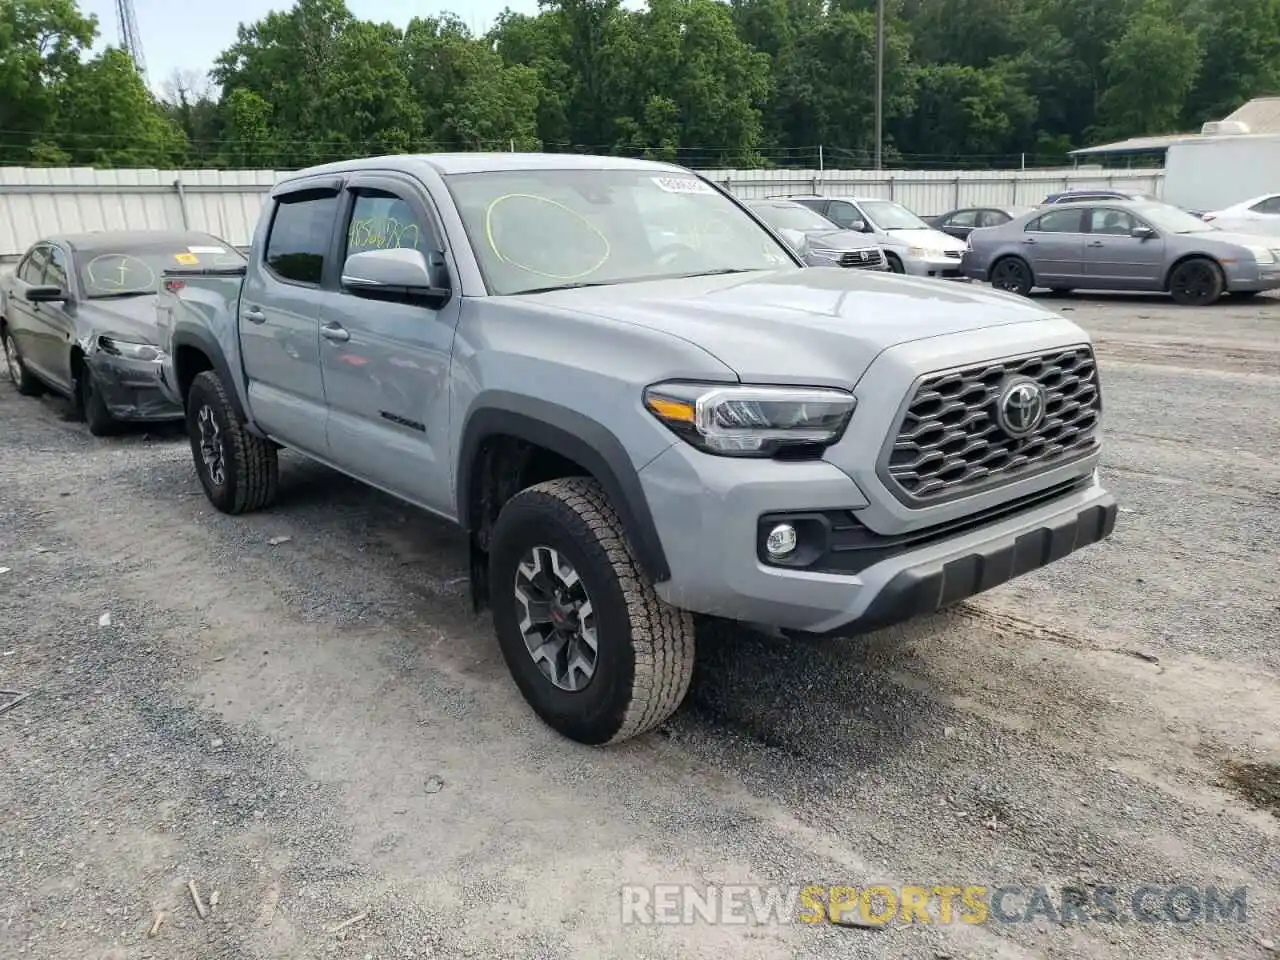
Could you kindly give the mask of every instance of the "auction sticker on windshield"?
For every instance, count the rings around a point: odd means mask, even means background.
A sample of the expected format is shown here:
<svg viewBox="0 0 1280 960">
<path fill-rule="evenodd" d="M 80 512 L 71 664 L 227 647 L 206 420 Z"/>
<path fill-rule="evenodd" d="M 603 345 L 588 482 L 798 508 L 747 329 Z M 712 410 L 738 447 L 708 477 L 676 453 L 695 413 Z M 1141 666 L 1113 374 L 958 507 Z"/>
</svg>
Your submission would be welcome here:
<svg viewBox="0 0 1280 960">
<path fill-rule="evenodd" d="M 714 193 L 713 189 L 704 182 L 695 178 L 679 177 L 653 177 L 653 182 L 661 189 L 669 193 L 702 194 L 709 194 Z"/>
<path fill-rule="evenodd" d="M 174 255 L 174 260 L 183 265 L 197 265 L 199 261 L 197 256 L 192 253 L 178 253 Z"/>
<path fill-rule="evenodd" d="M 228 251 L 224 247 L 218 246 L 188 246 L 188 252 L 192 254 L 224 254 Z"/>
</svg>

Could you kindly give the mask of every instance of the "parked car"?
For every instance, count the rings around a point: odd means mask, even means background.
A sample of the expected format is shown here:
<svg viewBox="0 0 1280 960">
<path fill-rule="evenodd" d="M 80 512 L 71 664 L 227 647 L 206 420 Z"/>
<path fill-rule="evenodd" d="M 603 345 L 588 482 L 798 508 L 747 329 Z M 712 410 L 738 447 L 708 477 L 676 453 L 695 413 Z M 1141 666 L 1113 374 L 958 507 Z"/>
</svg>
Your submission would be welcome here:
<svg viewBox="0 0 1280 960">
<path fill-rule="evenodd" d="M 1280 193 L 1271 193 L 1255 197 L 1221 209 L 1204 213 L 1201 217 L 1207 222 L 1212 222 L 1221 229 L 1247 232 L 1272 236 L 1280 235 Z"/>
<path fill-rule="evenodd" d="M 1149 194 L 1138 191 L 1103 189 L 1083 189 L 1051 193 L 1043 200 L 1041 205 L 1084 202 L 1100 202 L 1110 200 L 1132 200 L 1137 201 L 1160 202 L 1157 198 Z"/>
<path fill-rule="evenodd" d="M 212 260 L 225 264 L 244 264 L 244 257 L 223 241 L 202 231 L 102 231 L 44 238 L 30 248 L 12 273 L 0 280 L 0 324 L 6 368 L 20 393 L 31 396 L 50 390 L 72 399 L 94 435 L 110 434 L 121 421 L 153 421 L 181 419 L 183 410 L 160 392 L 157 378 L 163 358 L 155 343 L 155 299 L 159 277 L 166 267 Z"/>
<path fill-rule="evenodd" d="M 882 250 L 862 233 L 838 228 L 829 220 L 807 207 L 789 200 L 746 200 L 747 207 L 792 245 L 808 265 L 883 270 L 889 269 Z"/>
<path fill-rule="evenodd" d="M 695 662 L 695 613 L 816 634 L 881 626 L 958 601 L 1107 537 L 1118 508 L 1098 479 L 1101 407 L 1097 366 L 1087 332 L 1038 304 L 980 287 L 940 292 L 935 282 L 868 271 L 813 269 L 722 188 L 681 167 L 637 160 L 556 154 L 474 153 L 356 159 L 284 175 L 266 201 L 244 269 L 166 272 L 162 314 L 167 388 L 185 407 L 195 470 L 212 505 L 230 515 L 265 507 L 277 494 L 277 445 L 289 447 L 462 526 L 467 535 L 473 601 L 492 608 L 498 641 L 515 683 L 539 717 L 566 736 L 591 745 L 624 740 L 663 723 L 685 696 Z M 655 244 L 646 221 L 670 197 L 683 198 L 681 221 L 723 224 L 717 244 Z"/>
<path fill-rule="evenodd" d="M 973 230 L 1000 225 L 1033 209 L 1029 207 L 1006 206 L 996 207 L 967 207 L 954 210 L 925 220 L 930 226 L 960 240 L 966 239 Z"/>
<path fill-rule="evenodd" d="M 800 196 L 789 198 L 818 212 L 841 228 L 867 234 L 883 249 L 891 271 L 917 276 L 953 279 L 963 279 L 958 267 L 965 246 L 954 238 L 931 227 L 918 216 L 896 201 L 872 198 Z"/>
<path fill-rule="evenodd" d="M 1217 301 L 1225 291 L 1237 296 L 1249 296 L 1265 290 L 1280 289 L 1280 242 L 1261 237 L 1223 232 L 1193 216 L 1161 202 L 1115 201 L 1092 204 L 1063 204 L 1049 210 L 1039 209 L 1000 226 L 972 233 L 962 267 L 972 279 L 989 280 L 994 287 L 1024 296 L 1037 286 L 1063 292 L 1074 289 L 1168 291 L 1179 304 L 1206 305 Z"/>
</svg>

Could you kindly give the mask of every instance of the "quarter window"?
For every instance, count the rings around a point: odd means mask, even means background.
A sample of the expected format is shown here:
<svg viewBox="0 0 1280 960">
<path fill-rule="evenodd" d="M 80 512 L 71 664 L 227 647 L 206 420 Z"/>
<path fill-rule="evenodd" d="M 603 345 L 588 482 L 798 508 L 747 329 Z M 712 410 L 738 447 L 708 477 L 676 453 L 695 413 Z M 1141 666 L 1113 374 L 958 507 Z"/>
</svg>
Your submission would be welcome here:
<svg viewBox="0 0 1280 960">
<path fill-rule="evenodd" d="M 1267 198 L 1250 208 L 1252 211 L 1267 214 L 1280 214 L 1280 195 Z"/>
<path fill-rule="evenodd" d="M 1025 228 L 1025 232 L 1052 233 L 1075 233 L 1080 232 L 1081 217 L 1081 210 L 1077 209 L 1055 211 L 1045 214 L 1029 223 Z"/>
<path fill-rule="evenodd" d="M 1001 225 L 1008 222 L 1012 218 L 1002 211 L 994 210 L 985 210 L 980 213 L 978 221 L 979 226 L 984 227 L 991 227 Z"/>
<path fill-rule="evenodd" d="M 974 227 L 977 221 L 978 211 L 974 210 L 966 210 L 955 214 L 947 220 L 947 225 L 954 227 Z"/>
<path fill-rule="evenodd" d="M 307 196 L 297 199 L 286 198 L 278 203 L 266 245 L 265 261 L 270 270 L 283 279 L 299 283 L 318 285 L 322 278 L 338 203 L 337 195 Z"/>
</svg>

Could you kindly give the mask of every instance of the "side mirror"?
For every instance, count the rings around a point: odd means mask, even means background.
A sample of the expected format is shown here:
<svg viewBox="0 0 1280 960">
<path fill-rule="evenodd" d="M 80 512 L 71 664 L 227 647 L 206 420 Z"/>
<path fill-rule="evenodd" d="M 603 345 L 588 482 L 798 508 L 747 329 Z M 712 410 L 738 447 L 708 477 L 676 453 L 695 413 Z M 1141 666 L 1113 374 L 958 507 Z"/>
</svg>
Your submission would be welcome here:
<svg viewBox="0 0 1280 960">
<path fill-rule="evenodd" d="M 863 233 L 870 232 L 867 223 L 860 219 L 854 219 L 849 225 L 848 229 L 857 232 Z"/>
<path fill-rule="evenodd" d="M 26 288 L 24 296 L 27 301 L 32 303 L 53 302 L 59 302 L 67 300 L 67 294 L 59 287 L 55 285 L 34 285 Z"/>
<path fill-rule="evenodd" d="M 1130 236 L 1137 239 L 1144 240 L 1151 239 L 1156 235 L 1154 230 L 1150 227 L 1146 226 L 1134 226 L 1130 232 Z"/>
<path fill-rule="evenodd" d="M 414 297 L 443 303 L 452 295 L 448 274 L 442 253 L 432 251 L 429 258 L 416 249 L 395 248 L 372 250 L 353 254 L 345 261 L 340 280 L 343 289 L 353 294 L 378 298 L 397 298 Z"/>
</svg>

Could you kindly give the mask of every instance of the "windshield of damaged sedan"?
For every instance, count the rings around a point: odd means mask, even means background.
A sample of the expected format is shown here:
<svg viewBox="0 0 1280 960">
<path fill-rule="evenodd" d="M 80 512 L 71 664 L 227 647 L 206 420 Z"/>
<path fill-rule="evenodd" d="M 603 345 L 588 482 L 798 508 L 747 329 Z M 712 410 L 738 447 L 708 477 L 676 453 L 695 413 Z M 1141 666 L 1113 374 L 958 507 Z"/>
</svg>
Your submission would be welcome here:
<svg viewBox="0 0 1280 960">
<path fill-rule="evenodd" d="M 502 171 L 448 175 L 446 179 L 491 295 L 507 295 L 586 285 L 605 285 L 647 280 L 778 269 L 797 265 L 781 244 L 732 201 L 698 178 L 674 171 L 564 169 Z"/>
<path fill-rule="evenodd" d="M 219 244 L 211 237 L 208 245 L 138 244 L 115 250 L 94 249 L 77 253 L 79 279 L 86 299 L 141 296 L 157 293 L 161 275 L 165 269 L 206 267 L 213 268 L 236 267 L 246 264 L 245 257 L 231 247 Z"/>
</svg>

